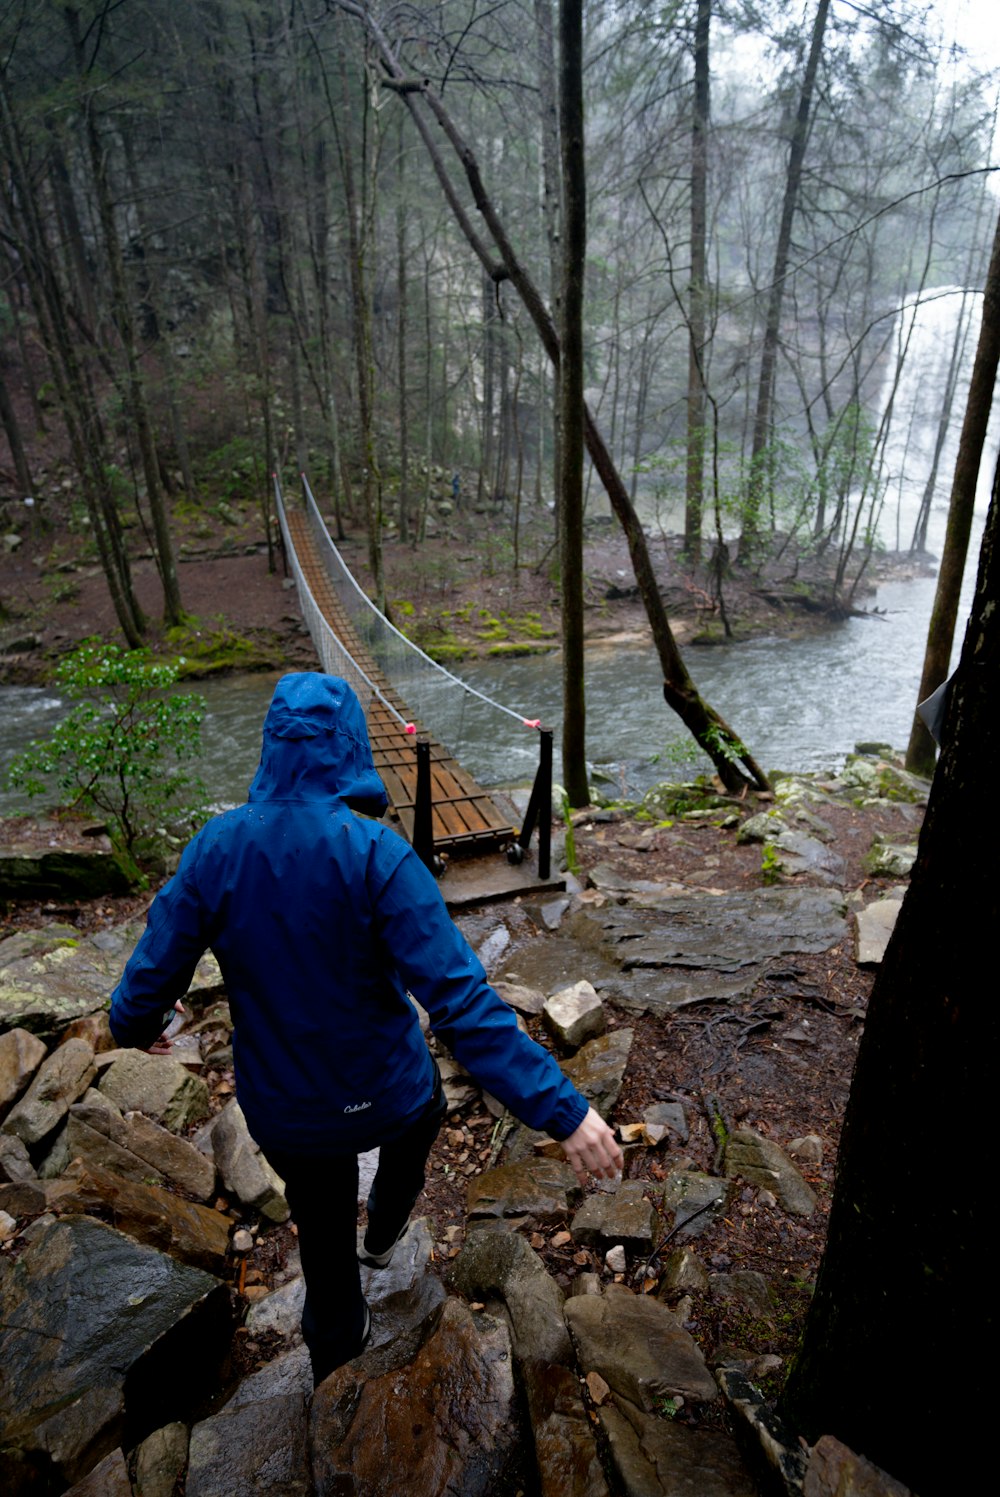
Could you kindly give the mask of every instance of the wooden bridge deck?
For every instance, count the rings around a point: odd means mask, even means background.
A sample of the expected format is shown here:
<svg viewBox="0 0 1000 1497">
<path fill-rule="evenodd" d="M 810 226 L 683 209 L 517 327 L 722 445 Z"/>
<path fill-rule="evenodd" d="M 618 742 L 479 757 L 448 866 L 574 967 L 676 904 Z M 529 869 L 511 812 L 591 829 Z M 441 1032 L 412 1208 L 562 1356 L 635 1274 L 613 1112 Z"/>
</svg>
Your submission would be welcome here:
<svg viewBox="0 0 1000 1497">
<path fill-rule="evenodd" d="M 491 851 L 515 839 L 515 831 L 488 796 L 449 752 L 427 735 L 418 721 L 417 734 L 428 739 L 431 750 L 432 830 L 436 852 L 460 856 Z M 301 569 L 319 609 L 344 648 L 405 720 L 412 720 L 407 707 L 373 661 L 355 631 L 339 599 L 315 545 L 306 513 L 290 506 L 284 511 L 288 532 Z M 413 840 L 417 774 L 415 740 L 376 696 L 368 706 L 367 719 L 375 764 L 389 795 L 391 809 L 408 839 Z"/>
</svg>

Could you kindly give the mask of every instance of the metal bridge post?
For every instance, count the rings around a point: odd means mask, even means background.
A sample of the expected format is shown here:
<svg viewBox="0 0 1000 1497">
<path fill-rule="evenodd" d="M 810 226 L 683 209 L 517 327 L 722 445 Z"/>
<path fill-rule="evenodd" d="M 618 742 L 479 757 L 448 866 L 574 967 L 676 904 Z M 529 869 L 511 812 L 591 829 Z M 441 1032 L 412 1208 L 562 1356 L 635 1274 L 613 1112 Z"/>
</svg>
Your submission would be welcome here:
<svg viewBox="0 0 1000 1497">
<path fill-rule="evenodd" d="M 435 856 L 432 821 L 431 766 L 431 749 L 428 739 L 418 739 L 416 743 L 417 775 L 414 811 L 413 848 L 427 868 L 435 875 L 439 870 L 439 862 Z"/>
<path fill-rule="evenodd" d="M 539 734 L 540 742 L 540 759 L 521 832 L 517 840 L 517 845 L 522 851 L 527 849 L 537 821 L 539 835 L 538 858 L 538 876 L 542 879 L 548 879 L 551 871 L 551 820 L 553 741 L 553 731 L 541 729 Z"/>
</svg>

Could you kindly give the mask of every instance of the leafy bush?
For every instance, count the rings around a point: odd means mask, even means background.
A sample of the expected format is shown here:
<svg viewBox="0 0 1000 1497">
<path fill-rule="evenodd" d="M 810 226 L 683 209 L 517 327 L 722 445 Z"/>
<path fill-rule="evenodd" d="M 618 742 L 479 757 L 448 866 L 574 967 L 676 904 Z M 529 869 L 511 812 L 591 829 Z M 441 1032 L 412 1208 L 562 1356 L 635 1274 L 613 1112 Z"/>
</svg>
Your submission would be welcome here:
<svg viewBox="0 0 1000 1497">
<path fill-rule="evenodd" d="M 196 823 L 206 815 L 206 791 L 200 780 L 183 766 L 200 754 L 200 727 L 206 706 L 201 696 L 169 694 L 179 675 L 180 663 L 154 661 L 146 650 L 129 651 L 88 640 L 59 665 L 55 675 L 62 693 L 78 703 L 46 742 L 33 741 L 8 770 L 8 785 L 34 796 L 55 789 L 62 809 L 98 810 L 108 817 L 112 836 L 130 857 L 135 841 L 165 820 Z"/>
</svg>

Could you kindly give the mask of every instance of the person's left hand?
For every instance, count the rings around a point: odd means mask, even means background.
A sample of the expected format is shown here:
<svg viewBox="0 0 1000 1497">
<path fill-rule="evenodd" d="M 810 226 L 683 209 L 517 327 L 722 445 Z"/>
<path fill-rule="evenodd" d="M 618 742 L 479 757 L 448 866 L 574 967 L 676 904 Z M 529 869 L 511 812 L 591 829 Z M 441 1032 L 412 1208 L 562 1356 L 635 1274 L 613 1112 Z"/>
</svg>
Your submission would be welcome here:
<svg viewBox="0 0 1000 1497">
<path fill-rule="evenodd" d="M 174 1006 L 177 1017 L 175 1017 L 152 1045 L 148 1047 L 146 1053 L 153 1055 L 165 1055 L 170 1053 L 172 1048 L 172 1040 L 181 1025 L 181 1018 L 186 1012 L 181 1001 L 179 999 Z"/>
<path fill-rule="evenodd" d="M 613 1178 L 622 1168 L 624 1161 L 622 1150 L 615 1139 L 611 1129 L 594 1108 L 590 1107 L 582 1122 L 574 1132 L 561 1143 L 567 1160 L 573 1169 L 581 1186 L 585 1186 L 590 1174 L 604 1178 Z"/>
</svg>

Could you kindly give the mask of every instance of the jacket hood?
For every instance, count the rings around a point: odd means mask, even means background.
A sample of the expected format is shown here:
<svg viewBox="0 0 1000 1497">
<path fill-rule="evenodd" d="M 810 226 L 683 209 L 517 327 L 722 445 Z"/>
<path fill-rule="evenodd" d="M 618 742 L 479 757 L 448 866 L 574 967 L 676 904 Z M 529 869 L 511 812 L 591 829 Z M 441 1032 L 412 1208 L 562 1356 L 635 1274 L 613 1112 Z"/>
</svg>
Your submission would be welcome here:
<svg viewBox="0 0 1000 1497">
<path fill-rule="evenodd" d="M 372 816 L 380 816 L 389 804 L 385 789 L 375 769 L 364 714 L 355 693 L 344 679 L 313 672 L 285 675 L 277 684 L 264 723 L 260 765 L 249 790 L 249 801 L 276 799 L 305 800 L 342 800 L 352 808 Z"/>
</svg>

